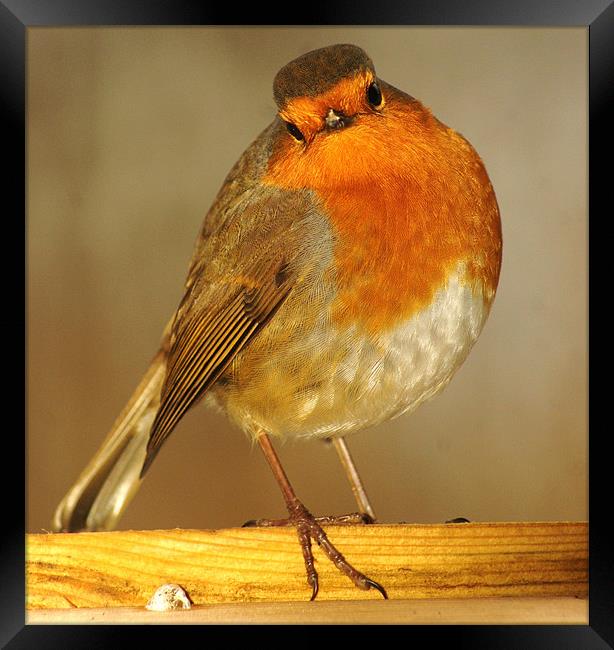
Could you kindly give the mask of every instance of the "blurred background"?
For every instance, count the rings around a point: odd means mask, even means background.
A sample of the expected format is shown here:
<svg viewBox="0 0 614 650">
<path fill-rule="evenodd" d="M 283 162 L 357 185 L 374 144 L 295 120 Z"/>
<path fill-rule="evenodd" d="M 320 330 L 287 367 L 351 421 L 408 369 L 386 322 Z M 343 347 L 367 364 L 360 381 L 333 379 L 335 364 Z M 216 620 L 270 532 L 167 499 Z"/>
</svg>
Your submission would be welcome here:
<svg viewBox="0 0 614 650">
<path fill-rule="evenodd" d="M 444 392 L 410 415 L 351 436 L 348 441 L 378 516 L 382 522 L 440 522 L 456 516 L 482 521 L 587 519 L 587 30 L 583 28 L 247 28 L 29 28 L 28 33 L 27 400 L 27 530 L 35 533 L 49 528 L 53 511 L 102 440 L 156 351 L 161 331 L 179 302 L 194 242 L 203 217 L 232 164 L 273 117 L 272 80 L 279 67 L 308 50 L 339 42 L 353 42 L 368 51 L 381 78 L 422 100 L 440 119 L 469 138 L 484 160 L 499 200 L 503 223 L 504 257 L 499 290 L 490 318 L 471 355 Z M 283 499 L 261 453 L 222 416 L 198 405 L 185 416 L 159 455 L 119 528 L 213 528 L 238 526 L 250 518 L 285 516 Z M 354 501 L 333 448 L 320 442 L 288 442 L 277 449 L 299 496 L 316 515 L 355 511 Z"/>
</svg>

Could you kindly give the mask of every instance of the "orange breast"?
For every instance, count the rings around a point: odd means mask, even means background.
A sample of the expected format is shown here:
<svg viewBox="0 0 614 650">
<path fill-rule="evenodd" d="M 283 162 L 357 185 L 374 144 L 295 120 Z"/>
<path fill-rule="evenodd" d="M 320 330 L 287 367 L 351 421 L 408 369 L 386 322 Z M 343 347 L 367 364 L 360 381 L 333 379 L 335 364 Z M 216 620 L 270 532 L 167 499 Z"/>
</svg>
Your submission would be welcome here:
<svg viewBox="0 0 614 650">
<path fill-rule="evenodd" d="M 465 279 L 489 303 L 493 299 L 498 280 L 501 258 L 501 235 L 499 213 L 494 192 L 482 162 L 472 147 L 459 135 L 439 122 L 418 102 L 384 84 L 386 104 L 382 114 L 359 115 L 354 124 L 342 130 L 317 134 L 307 147 L 283 137 L 274 148 L 264 182 L 291 189 L 310 188 L 319 196 L 336 238 L 334 259 L 338 291 L 333 307 L 333 320 L 341 325 L 357 322 L 372 334 L 386 330 L 408 319 L 431 302 L 434 294 L 461 262 L 465 262 Z"/>
</svg>

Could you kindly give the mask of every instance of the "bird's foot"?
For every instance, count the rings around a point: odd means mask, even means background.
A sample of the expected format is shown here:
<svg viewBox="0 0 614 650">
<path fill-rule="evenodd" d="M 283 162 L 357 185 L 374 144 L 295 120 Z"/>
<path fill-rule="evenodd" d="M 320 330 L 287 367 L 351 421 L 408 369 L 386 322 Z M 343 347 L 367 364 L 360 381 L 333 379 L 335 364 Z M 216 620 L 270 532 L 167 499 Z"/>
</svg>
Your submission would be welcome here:
<svg viewBox="0 0 614 650">
<path fill-rule="evenodd" d="M 351 565 L 329 540 L 320 524 L 331 524 L 372 523 L 372 518 L 361 513 L 353 513 L 349 515 L 315 518 L 298 499 L 288 506 L 290 517 L 285 520 L 255 520 L 244 525 L 280 526 L 289 525 L 295 525 L 302 551 L 306 569 L 308 583 L 312 589 L 311 601 L 315 599 L 318 593 L 319 585 L 311 544 L 313 539 L 318 544 L 330 561 L 360 589 L 367 590 L 374 588 L 387 600 L 388 597 L 384 587 L 357 570 Z"/>
<path fill-rule="evenodd" d="M 365 513 L 356 512 L 347 514 L 314 517 L 315 522 L 321 525 L 354 525 L 361 524 L 363 525 L 375 523 L 375 520 L 369 515 Z M 295 525 L 295 521 L 291 518 L 279 519 L 266 519 L 255 519 L 246 521 L 241 527 L 266 527 L 289 526 Z"/>
</svg>

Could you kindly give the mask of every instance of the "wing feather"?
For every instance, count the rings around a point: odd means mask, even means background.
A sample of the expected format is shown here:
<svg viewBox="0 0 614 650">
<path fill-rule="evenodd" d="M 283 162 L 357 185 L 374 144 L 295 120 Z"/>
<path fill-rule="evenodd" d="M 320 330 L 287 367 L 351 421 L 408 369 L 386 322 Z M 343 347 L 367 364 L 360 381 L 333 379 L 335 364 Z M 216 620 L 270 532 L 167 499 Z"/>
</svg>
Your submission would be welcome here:
<svg viewBox="0 0 614 650">
<path fill-rule="evenodd" d="M 267 269 L 253 268 L 251 285 L 235 285 L 235 295 L 222 307 L 208 311 L 201 309 L 183 310 L 183 316 L 177 318 L 173 330 L 173 340 L 169 353 L 166 378 L 162 389 L 160 406 L 153 423 L 147 448 L 147 454 L 140 476 L 145 474 L 166 439 L 185 413 L 219 377 L 235 357 L 274 314 L 288 295 L 292 285 L 287 277 L 282 283 L 278 283 L 280 263 Z"/>
</svg>

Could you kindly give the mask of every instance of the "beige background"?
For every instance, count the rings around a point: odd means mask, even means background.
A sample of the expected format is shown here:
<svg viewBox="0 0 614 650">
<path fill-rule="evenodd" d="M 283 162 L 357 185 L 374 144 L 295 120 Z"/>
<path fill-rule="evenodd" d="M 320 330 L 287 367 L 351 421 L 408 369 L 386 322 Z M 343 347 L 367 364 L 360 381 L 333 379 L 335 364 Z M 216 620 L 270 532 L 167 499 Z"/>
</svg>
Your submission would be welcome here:
<svg viewBox="0 0 614 650">
<path fill-rule="evenodd" d="M 307 50 L 337 42 L 353 42 L 368 50 L 381 77 L 424 101 L 439 118 L 465 135 L 482 155 L 496 190 L 503 218 L 504 260 L 499 292 L 489 321 L 471 356 L 446 390 L 413 414 L 352 436 L 349 441 L 381 521 L 436 522 L 459 515 L 475 520 L 583 519 L 587 517 L 587 197 L 586 193 L 587 73 L 587 33 L 586 29 L 325 28 L 28 29 L 28 375 L 28 531 L 48 528 L 54 508 L 106 433 L 154 353 L 162 328 L 179 301 L 193 243 L 203 217 L 231 165 L 273 116 L 272 77 L 283 64 Z M 261 454 L 222 417 L 200 406 L 186 416 L 164 448 L 122 522 L 122 528 L 235 526 L 250 518 L 284 515 L 283 501 Z M 342 513 L 355 507 L 332 448 L 314 442 L 285 444 L 279 451 L 298 493 L 316 514 Z"/>
</svg>

